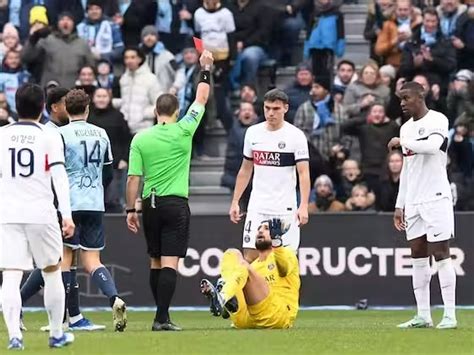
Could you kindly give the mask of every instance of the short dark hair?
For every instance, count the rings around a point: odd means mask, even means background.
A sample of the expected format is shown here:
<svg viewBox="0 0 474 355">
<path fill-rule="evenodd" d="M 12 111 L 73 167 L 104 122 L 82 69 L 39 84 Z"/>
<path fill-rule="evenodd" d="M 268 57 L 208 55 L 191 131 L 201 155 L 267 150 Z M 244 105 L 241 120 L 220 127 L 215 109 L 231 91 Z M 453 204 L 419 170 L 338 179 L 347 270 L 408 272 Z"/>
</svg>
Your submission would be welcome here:
<svg viewBox="0 0 474 355">
<path fill-rule="evenodd" d="M 51 113 L 51 109 L 52 105 L 58 103 L 62 98 L 66 96 L 69 91 L 65 88 L 61 87 L 55 87 L 57 88 L 50 89 L 47 95 L 46 104 L 46 109 L 48 113 Z"/>
<path fill-rule="evenodd" d="M 129 46 L 125 48 L 123 52 L 123 60 L 125 57 L 126 52 L 131 51 L 135 51 L 137 55 L 141 58 L 141 63 L 139 64 L 143 64 L 145 62 L 146 58 L 146 56 L 142 50 L 137 46 Z"/>
<path fill-rule="evenodd" d="M 177 111 L 179 107 L 179 103 L 177 97 L 171 94 L 161 94 L 156 101 L 156 111 L 158 115 L 171 116 Z"/>
<path fill-rule="evenodd" d="M 80 115 L 85 113 L 86 109 L 90 102 L 90 98 L 88 94 L 84 90 L 80 89 L 72 89 L 67 93 L 65 101 L 66 105 L 66 110 L 69 115 Z"/>
<path fill-rule="evenodd" d="M 411 91 L 420 95 L 424 96 L 425 91 L 422 85 L 416 82 L 412 81 L 404 83 L 400 89 L 400 91 L 407 90 Z"/>
<path fill-rule="evenodd" d="M 342 59 L 339 63 L 338 61 L 337 68 L 338 71 L 342 65 L 346 64 L 352 67 L 352 68 L 355 72 L 355 64 L 351 61 L 346 59 Z"/>
<path fill-rule="evenodd" d="M 44 93 L 42 89 L 39 85 L 27 83 L 21 86 L 17 91 L 15 95 L 15 100 L 18 117 L 24 119 L 37 119 L 43 111 L 45 102 Z"/>
<path fill-rule="evenodd" d="M 284 103 L 284 104 L 288 104 L 289 100 L 288 95 L 283 91 L 277 88 L 276 88 L 267 92 L 264 96 L 263 101 L 271 102 L 280 101 Z"/>
<path fill-rule="evenodd" d="M 437 11 L 435 7 L 428 7 L 423 10 L 423 17 L 428 14 L 429 15 L 436 16 L 439 22 L 439 16 Z"/>
</svg>

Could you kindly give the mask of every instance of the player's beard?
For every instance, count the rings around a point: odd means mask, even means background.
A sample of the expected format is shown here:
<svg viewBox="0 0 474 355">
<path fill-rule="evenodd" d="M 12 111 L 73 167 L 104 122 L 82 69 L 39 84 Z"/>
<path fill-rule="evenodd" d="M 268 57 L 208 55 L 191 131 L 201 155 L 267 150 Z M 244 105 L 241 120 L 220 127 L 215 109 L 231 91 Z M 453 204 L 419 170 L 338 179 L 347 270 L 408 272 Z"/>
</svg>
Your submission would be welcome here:
<svg viewBox="0 0 474 355">
<path fill-rule="evenodd" d="M 267 240 L 257 240 L 256 243 L 256 249 L 260 251 L 263 251 L 268 250 L 272 248 L 272 242 Z"/>
</svg>

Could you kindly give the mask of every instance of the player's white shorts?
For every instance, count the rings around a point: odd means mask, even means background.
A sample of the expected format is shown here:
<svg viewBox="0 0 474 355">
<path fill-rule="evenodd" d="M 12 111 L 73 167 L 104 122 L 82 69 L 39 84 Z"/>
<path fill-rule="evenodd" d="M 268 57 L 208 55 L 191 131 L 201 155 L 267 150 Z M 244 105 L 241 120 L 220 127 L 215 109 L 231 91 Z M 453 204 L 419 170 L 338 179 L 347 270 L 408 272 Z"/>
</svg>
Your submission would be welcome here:
<svg viewBox="0 0 474 355">
<path fill-rule="evenodd" d="M 0 224 L 0 269 L 32 270 L 34 262 L 38 268 L 43 269 L 49 266 L 56 265 L 62 259 L 63 251 L 63 245 L 59 227 L 56 222 L 51 224 Z"/>
<path fill-rule="evenodd" d="M 411 240 L 427 235 L 427 242 L 438 242 L 448 240 L 454 237 L 454 212 L 452 203 L 449 198 L 444 198 L 438 200 L 424 203 L 407 205 L 404 212 L 405 213 L 406 231 L 407 240 Z"/>
<path fill-rule="evenodd" d="M 290 229 L 282 236 L 283 246 L 288 246 L 296 252 L 298 250 L 300 242 L 300 230 L 296 213 L 278 215 L 257 213 L 259 212 L 248 211 L 246 216 L 243 233 L 243 239 L 242 248 L 255 249 L 256 236 L 261 222 L 267 220 L 274 218 L 280 218 L 286 224 L 290 224 Z"/>
</svg>

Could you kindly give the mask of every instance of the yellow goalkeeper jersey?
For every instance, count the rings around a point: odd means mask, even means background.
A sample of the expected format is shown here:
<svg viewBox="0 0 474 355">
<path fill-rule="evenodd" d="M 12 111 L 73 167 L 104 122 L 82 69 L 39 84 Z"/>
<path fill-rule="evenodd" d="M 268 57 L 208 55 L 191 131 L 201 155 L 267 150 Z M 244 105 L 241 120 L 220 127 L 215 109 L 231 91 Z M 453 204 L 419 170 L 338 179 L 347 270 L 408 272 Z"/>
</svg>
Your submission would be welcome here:
<svg viewBox="0 0 474 355">
<path fill-rule="evenodd" d="M 271 254 L 266 259 L 262 261 L 257 258 L 252 264 L 252 265 L 258 274 L 265 278 L 270 287 L 272 293 L 289 306 L 291 312 L 296 317 L 299 305 L 299 298 L 300 280 L 298 260 L 294 252 L 286 247 L 280 247 L 278 248 L 274 248 Z"/>
</svg>

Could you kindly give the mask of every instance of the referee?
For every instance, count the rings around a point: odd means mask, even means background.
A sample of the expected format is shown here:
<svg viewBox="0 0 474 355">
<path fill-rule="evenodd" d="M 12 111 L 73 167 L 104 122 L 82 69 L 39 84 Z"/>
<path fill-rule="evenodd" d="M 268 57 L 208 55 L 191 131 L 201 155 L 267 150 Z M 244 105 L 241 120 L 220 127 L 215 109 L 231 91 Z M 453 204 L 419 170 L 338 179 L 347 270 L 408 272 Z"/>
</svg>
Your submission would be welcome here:
<svg viewBox="0 0 474 355">
<path fill-rule="evenodd" d="M 148 253 L 151 259 L 150 272 L 150 286 L 157 308 L 156 314 L 151 331 L 178 331 L 182 329 L 171 322 L 168 311 L 175 290 L 177 274 L 178 261 L 186 255 L 189 237 L 190 212 L 188 204 L 189 184 L 189 173 L 193 136 L 204 114 L 209 95 L 211 68 L 214 61 L 211 53 L 205 50 L 200 57 L 201 72 L 195 100 L 183 118 L 178 123 L 179 104 L 177 98 L 170 94 L 164 94 L 157 98 L 155 112 L 158 121 L 156 125 L 138 134 L 133 138 L 130 149 L 129 166 L 126 197 L 127 201 L 127 225 L 130 231 L 137 233 L 140 225 L 138 216 L 134 206 L 142 176 L 144 180 L 142 200 L 143 224 Z"/>
</svg>

